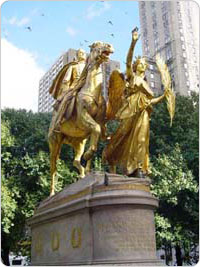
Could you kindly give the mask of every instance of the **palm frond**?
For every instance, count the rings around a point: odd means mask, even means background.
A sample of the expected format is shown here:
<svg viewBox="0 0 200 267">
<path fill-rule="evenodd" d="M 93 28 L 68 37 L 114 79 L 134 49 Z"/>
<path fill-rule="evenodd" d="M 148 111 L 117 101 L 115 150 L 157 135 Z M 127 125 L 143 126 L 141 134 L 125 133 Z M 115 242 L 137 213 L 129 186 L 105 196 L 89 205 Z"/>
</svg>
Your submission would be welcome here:
<svg viewBox="0 0 200 267">
<path fill-rule="evenodd" d="M 175 96 L 174 92 L 172 88 L 171 77 L 167 66 L 163 59 L 161 58 L 159 54 L 157 54 L 156 57 L 156 64 L 161 75 L 161 78 L 163 86 L 164 86 L 167 103 L 167 108 L 169 112 L 170 118 L 171 119 L 170 126 L 172 126 L 172 122 L 174 117 L 175 111 Z"/>
</svg>

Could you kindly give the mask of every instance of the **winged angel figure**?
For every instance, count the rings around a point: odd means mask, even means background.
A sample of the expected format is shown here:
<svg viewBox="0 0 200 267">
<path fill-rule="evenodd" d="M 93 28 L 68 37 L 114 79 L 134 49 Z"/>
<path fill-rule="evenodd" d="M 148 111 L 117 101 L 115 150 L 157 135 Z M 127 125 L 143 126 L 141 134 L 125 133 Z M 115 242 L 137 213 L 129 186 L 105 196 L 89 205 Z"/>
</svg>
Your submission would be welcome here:
<svg viewBox="0 0 200 267">
<path fill-rule="evenodd" d="M 119 126 L 116 132 L 112 135 L 109 143 L 103 151 L 103 160 L 108 162 L 111 167 L 110 171 L 115 173 L 115 165 L 121 166 L 125 174 L 129 176 L 133 176 L 141 178 L 146 176 L 149 172 L 149 137 L 150 125 L 149 123 L 153 105 L 158 103 L 166 97 L 169 112 L 171 119 L 171 124 L 174 115 L 175 107 L 175 96 L 171 88 L 171 80 L 169 72 L 165 63 L 158 55 L 156 58 L 156 62 L 161 75 L 163 85 L 165 89 L 164 94 L 158 97 L 155 97 L 145 78 L 145 72 L 148 66 L 148 65 L 144 57 L 138 57 L 132 65 L 132 63 L 134 48 L 137 41 L 139 39 L 138 30 L 134 29 L 132 32 L 132 41 L 127 55 L 126 68 L 126 80 L 124 77 L 117 69 L 111 75 L 109 83 L 109 97 L 107 109 L 107 119 L 118 119 L 120 122 Z"/>
</svg>

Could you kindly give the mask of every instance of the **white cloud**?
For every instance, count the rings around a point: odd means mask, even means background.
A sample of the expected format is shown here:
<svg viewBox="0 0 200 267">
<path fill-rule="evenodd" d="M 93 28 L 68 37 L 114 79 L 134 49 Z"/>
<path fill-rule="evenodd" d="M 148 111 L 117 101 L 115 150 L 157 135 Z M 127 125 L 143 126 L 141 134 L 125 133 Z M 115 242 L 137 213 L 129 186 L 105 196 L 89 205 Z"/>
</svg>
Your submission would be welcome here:
<svg viewBox="0 0 200 267">
<path fill-rule="evenodd" d="M 17 18 L 15 17 L 13 17 L 7 20 L 7 22 L 11 25 L 13 25 L 17 22 Z"/>
<path fill-rule="evenodd" d="M 20 27 L 26 25 L 30 22 L 30 18 L 28 17 L 23 17 L 20 19 L 19 19 L 15 16 L 14 16 L 9 19 L 5 19 L 5 22 L 11 25 Z"/>
<path fill-rule="evenodd" d="M 99 3 L 95 3 L 90 6 L 89 7 L 87 10 L 86 18 L 90 20 L 103 14 L 103 13 L 111 8 L 111 5 L 107 2 L 103 2 L 101 6 L 102 7 L 99 7 Z"/>
<path fill-rule="evenodd" d="M 38 66 L 33 55 L 31 53 L 17 47 L 5 39 L 2 39 L 1 42 L 1 106 L 2 108 L 6 107 L 18 109 L 22 109 L 31 110 L 36 112 L 38 107 L 38 94 L 39 82 L 40 78 L 44 75 L 44 70 Z"/>
<path fill-rule="evenodd" d="M 66 30 L 66 31 L 69 35 L 74 36 L 77 34 L 77 31 L 73 28 L 69 26 L 68 26 Z"/>
<path fill-rule="evenodd" d="M 31 20 L 27 17 L 23 17 L 22 19 L 18 21 L 17 26 L 22 26 L 28 24 L 30 21 Z"/>
</svg>

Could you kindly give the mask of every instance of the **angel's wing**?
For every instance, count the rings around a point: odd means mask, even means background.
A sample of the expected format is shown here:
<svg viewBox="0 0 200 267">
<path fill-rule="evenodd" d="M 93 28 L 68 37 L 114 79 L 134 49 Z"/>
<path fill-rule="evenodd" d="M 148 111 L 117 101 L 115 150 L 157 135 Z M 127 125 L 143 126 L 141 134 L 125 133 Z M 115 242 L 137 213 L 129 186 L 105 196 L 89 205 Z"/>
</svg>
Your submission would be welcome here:
<svg viewBox="0 0 200 267">
<path fill-rule="evenodd" d="M 108 100 L 106 114 L 106 118 L 109 120 L 115 119 L 115 115 L 121 106 L 125 87 L 125 79 L 123 74 L 118 70 L 114 70 L 111 74 L 109 81 L 108 94 Z"/>
<path fill-rule="evenodd" d="M 172 121 L 175 113 L 175 95 L 172 89 L 171 83 L 171 79 L 169 71 L 167 66 L 162 58 L 157 54 L 156 57 L 156 63 L 159 70 L 161 74 L 161 78 L 164 88 L 166 92 L 167 107 L 168 109 L 171 121 L 170 126 L 172 125 Z"/>
</svg>

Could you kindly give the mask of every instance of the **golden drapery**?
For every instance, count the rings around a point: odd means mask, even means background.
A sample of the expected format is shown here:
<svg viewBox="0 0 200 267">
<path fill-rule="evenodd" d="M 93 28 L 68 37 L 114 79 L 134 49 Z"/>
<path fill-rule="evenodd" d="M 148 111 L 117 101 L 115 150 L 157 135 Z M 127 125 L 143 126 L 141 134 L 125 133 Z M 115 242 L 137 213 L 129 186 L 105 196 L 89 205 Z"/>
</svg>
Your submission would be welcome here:
<svg viewBox="0 0 200 267">
<path fill-rule="evenodd" d="M 143 89 L 142 84 L 138 87 L 134 87 L 134 93 L 125 99 L 123 104 L 121 108 L 116 115 L 117 118 L 121 120 L 118 128 L 116 132 L 112 136 L 110 142 L 104 150 L 103 155 L 104 159 L 111 165 L 117 165 L 123 168 L 124 173 L 128 175 L 132 173 L 139 168 L 145 173 L 149 173 L 149 120 L 152 109 L 151 102 L 152 96 Z"/>
</svg>

